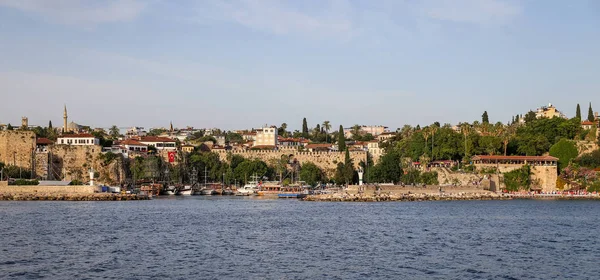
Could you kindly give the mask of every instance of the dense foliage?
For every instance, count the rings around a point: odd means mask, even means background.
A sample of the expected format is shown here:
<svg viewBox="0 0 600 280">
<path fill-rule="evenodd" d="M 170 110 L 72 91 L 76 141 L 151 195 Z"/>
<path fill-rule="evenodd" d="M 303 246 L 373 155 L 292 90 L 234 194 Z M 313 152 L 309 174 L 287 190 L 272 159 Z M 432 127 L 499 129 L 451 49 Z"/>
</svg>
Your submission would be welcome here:
<svg viewBox="0 0 600 280">
<path fill-rule="evenodd" d="M 518 169 L 508 172 L 504 173 L 504 181 L 506 188 L 506 190 L 510 191 L 529 190 L 531 185 L 531 181 L 530 177 L 531 173 L 531 169 L 529 165 L 526 165 Z"/>
<path fill-rule="evenodd" d="M 549 151 L 550 155 L 558 158 L 558 167 L 559 173 L 563 168 L 567 167 L 571 160 L 578 156 L 578 152 L 577 148 L 573 142 L 565 139 L 561 139 L 561 140 L 552 146 Z"/>
</svg>

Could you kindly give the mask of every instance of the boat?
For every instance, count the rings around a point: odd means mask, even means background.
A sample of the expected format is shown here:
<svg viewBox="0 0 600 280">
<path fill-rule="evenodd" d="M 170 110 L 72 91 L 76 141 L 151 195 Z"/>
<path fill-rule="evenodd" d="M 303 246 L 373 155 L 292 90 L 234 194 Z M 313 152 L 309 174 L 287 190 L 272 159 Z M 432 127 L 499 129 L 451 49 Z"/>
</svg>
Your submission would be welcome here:
<svg viewBox="0 0 600 280">
<path fill-rule="evenodd" d="M 213 189 L 206 187 L 204 188 L 202 188 L 200 192 L 201 192 L 201 195 L 212 195 L 213 193 Z"/>
<path fill-rule="evenodd" d="M 306 196 L 306 194 L 302 193 L 280 193 L 279 195 L 278 193 L 278 198 L 305 198 Z"/>
<path fill-rule="evenodd" d="M 278 198 L 305 198 L 308 193 L 307 187 L 306 186 L 296 185 L 289 185 L 291 186 L 282 187 L 279 193 L 277 194 Z"/>
<path fill-rule="evenodd" d="M 247 196 L 255 194 L 258 190 L 257 187 L 258 187 L 254 182 L 250 182 L 242 187 L 237 189 L 235 195 L 242 196 Z"/>
<path fill-rule="evenodd" d="M 280 193 L 282 192 L 282 186 L 278 184 L 270 184 L 266 183 L 268 184 L 261 185 L 255 193 L 259 196 L 276 196 Z"/>
<path fill-rule="evenodd" d="M 179 195 L 192 195 L 192 187 L 189 185 L 184 185 L 178 190 L 176 194 Z"/>
<path fill-rule="evenodd" d="M 230 188 L 227 188 L 222 191 L 222 195 L 234 195 L 234 191 Z"/>
<path fill-rule="evenodd" d="M 163 191 L 164 194 L 169 195 L 174 195 L 178 192 L 177 191 L 176 187 L 171 185 L 172 186 L 167 186 Z"/>
</svg>

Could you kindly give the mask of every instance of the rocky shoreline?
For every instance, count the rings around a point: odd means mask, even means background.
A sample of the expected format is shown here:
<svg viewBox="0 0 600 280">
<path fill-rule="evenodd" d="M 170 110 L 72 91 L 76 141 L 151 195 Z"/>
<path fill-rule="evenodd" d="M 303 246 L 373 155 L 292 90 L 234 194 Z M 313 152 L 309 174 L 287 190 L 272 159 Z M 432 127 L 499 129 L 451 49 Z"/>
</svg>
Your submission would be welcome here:
<svg viewBox="0 0 600 280">
<path fill-rule="evenodd" d="M 439 193 L 435 194 L 431 193 L 419 193 L 397 194 L 388 193 L 372 194 L 358 194 L 340 193 L 316 195 L 310 195 L 302 199 L 304 201 L 314 201 L 337 202 L 372 202 L 395 201 L 439 201 L 462 200 L 508 200 L 513 198 L 511 196 L 490 192 L 488 193 Z"/>
<path fill-rule="evenodd" d="M 32 193 L 0 193 L 0 201 L 124 201 L 147 200 L 151 199 L 147 196 L 134 194 L 111 194 L 103 193 L 81 194 L 54 194 Z"/>
</svg>

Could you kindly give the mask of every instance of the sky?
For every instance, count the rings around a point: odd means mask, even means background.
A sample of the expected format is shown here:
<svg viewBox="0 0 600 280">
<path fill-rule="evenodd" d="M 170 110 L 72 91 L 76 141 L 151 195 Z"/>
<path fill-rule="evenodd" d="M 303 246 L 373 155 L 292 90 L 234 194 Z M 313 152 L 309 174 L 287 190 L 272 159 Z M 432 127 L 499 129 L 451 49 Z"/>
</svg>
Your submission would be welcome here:
<svg viewBox="0 0 600 280">
<path fill-rule="evenodd" d="M 310 127 L 327 120 L 336 128 L 340 125 L 384 125 L 393 130 L 406 124 L 423 126 L 435 122 L 455 124 L 460 122 L 480 120 L 484 110 L 488 112 L 491 122 L 507 122 L 514 116 L 551 103 L 572 118 L 578 102 L 586 113 L 589 101 L 600 109 L 600 0 L 427 0 L 413 1 L 391 0 L 306 0 L 302 1 L 254 0 L 209 1 L 123 0 L 0 0 L 0 123 L 20 124 L 21 116 L 28 116 L 30 124 L 46 126 L 51 119 L 55 127 L 62 123 L 63 105 L 67 106 L 70 121 L 94 127 L 120 126 L 167 127 L 171 121 L 175 127 L 217 127 L 229 130 L 287 123 L 290 129 L 300 129 L 305 116 Z"/>
</svg>

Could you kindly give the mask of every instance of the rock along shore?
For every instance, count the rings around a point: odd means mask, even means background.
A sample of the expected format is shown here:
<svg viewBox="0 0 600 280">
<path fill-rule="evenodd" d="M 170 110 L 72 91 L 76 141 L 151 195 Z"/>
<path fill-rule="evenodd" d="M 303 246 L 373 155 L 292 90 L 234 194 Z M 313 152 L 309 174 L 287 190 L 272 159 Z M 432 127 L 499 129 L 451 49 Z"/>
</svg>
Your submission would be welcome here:
<svg viewBox="0 0 600 280">
<path fill-rule="evenodd" d="M 85 194 L 81 193 L 67 194 L 60 194 L 52 193 L 54 194 L 34 193 L 0 193 L 0 201 L 123 201 L 146 200 L 151 199 L 147 196 L 134 194 L 118 194 L 96 193 Z"/>
<path fill-rule="evenodd" d="M 341 202 L 371 202 L 394 201 L 436 201 L 459 200 L 508 200 L 513 198 L 507 195 L 499 194 L 492 192 L 483 193 L 479 192 L 475 193 L 460 193 L 413 193 L 395 194 L 391 193 L 369 194 L 358 194 L 340 193 L 316 195 L 310 195 L 303 199 L 305 201 L 318 201 Z"/>
</svg>

